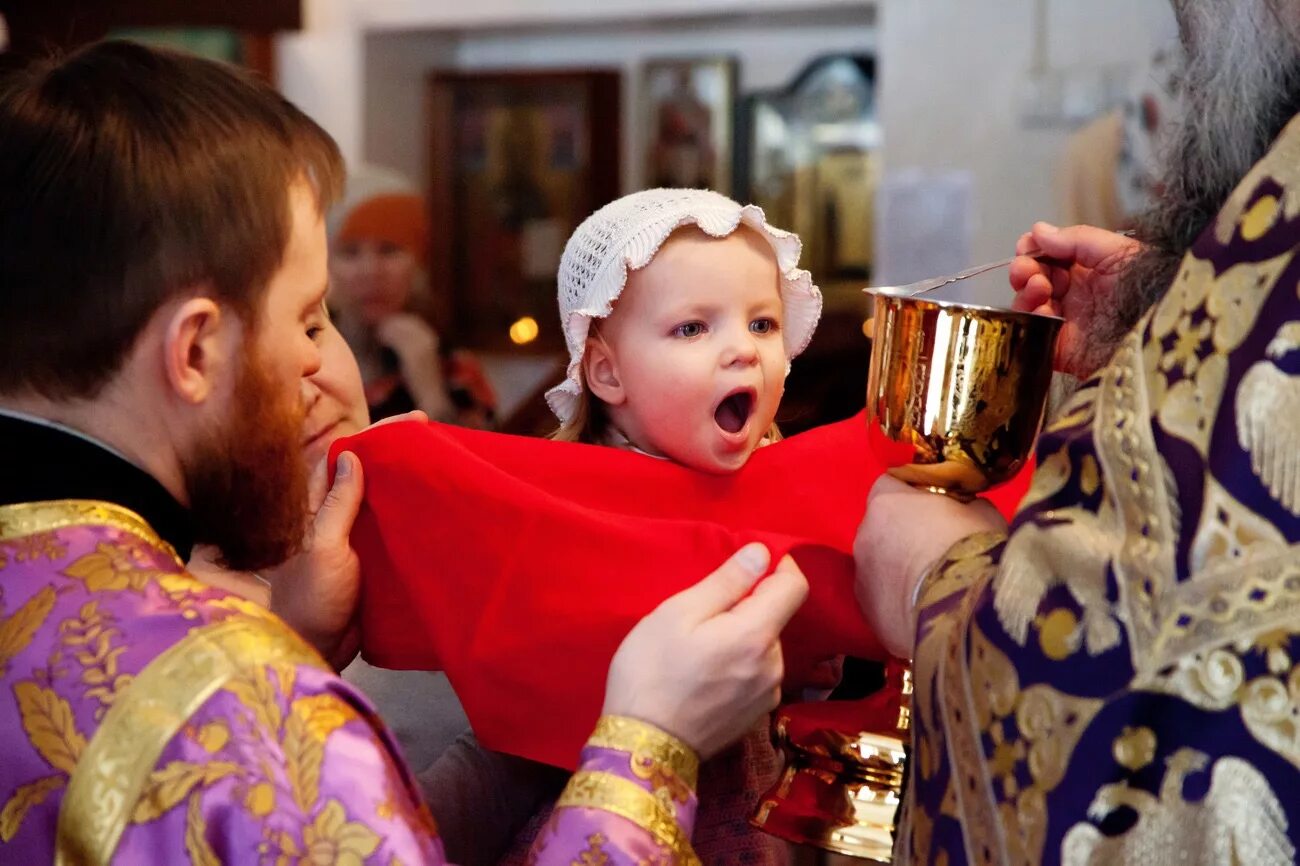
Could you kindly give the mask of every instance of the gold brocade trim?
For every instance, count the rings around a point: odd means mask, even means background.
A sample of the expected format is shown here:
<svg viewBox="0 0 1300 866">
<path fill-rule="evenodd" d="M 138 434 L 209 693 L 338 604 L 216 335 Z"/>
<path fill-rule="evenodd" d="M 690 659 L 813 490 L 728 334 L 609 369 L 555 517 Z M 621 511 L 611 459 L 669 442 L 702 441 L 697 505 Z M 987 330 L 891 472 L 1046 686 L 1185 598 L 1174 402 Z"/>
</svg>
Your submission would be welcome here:
<svg viewBox="0 0 1300 866">
<path fill-rule="evenodd" d="M 668 770 L 681 782 L 693 790 L 698 786 L 699 760 L 694 750 L 680 740 L 655 726 L 630 717 L 606 715 L 600 718 L 587 744 L 596 747 L 628 752 L 632 755 L 634 772 L 638 772 L 638 765 L 646 765 L 650 762 Z"/>
<path fill-rule="evenodd" d="M 680 826 L 654 795 L 632 781 L 607 772 L 586 771 L 576 773 L 570 780 L 556 804 L 556 809 L 569 808 L 589 808 L 611 813 L 630 821 L 653 836 L 658 843 L 668 850 L 673 862 L 679 866 L 700 866 L 700 861 Z"/>
<path fill-rule="evenodd" d="M 284 626 L 271 621 L 237 616 L 197 628 L 151 661 L 115 701 L 75 767 L 59 812 L 55 860 L 57 866 L 109 864 L 161 752 L 194 713 L 243 668 L 278 663 L 326 666 L 318 654 Z"/>
<path fill-rule="evenodd" d="M 111 503 L 94 500 L 65 499 L 0 506 L 0 542 L 7 542 L 30 535 L 78 526 L 105 526 L 131 533 L 150 545 L 167 553 L 179 564 L 183 564 L 172 546 L 163 540 L 141 516 L 130 510 Z"/>
</svg>

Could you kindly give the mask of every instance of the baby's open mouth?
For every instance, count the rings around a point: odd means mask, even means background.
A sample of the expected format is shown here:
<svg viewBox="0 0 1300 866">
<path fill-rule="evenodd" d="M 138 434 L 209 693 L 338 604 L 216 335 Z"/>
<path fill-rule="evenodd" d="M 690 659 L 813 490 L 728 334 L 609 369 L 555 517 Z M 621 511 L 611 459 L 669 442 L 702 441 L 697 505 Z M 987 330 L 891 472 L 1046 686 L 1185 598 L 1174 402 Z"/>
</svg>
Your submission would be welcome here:
<svg viewBox="0 0 1300 866">
<path fill-rule="evenodd" d="M 755 393 L 751 390 L 747 389 L 730 393 L 722 400 L 715 411 L 715 421 L 723 431 L 732 434 L 738 433 L 743 430 L 753 410 L 755 399 Z"/>
</svg>

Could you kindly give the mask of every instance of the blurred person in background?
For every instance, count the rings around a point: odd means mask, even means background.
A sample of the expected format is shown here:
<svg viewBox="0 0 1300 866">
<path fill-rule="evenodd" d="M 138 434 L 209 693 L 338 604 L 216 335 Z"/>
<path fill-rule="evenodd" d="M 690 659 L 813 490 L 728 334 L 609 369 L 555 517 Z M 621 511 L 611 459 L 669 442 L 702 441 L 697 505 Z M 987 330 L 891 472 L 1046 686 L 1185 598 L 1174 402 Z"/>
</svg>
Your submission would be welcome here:
<svg viewBox="0 0 1300 866">
<path fill-rule="evenodd" d="M 417 409 L 425 412 L 431 420 L 478 428 L 491 428 L 495 423 L 496 397 L 478 359 L 466 350 L 453 348 L 435 329 L 427 276 L 429 222 L 424 201 L 401 176 L 383 169 L 362 166 L 349 175 L 343 199 L 330 215 L 330 303 L 338 328 L 354 352 L 359 364 L 371 417 L 377 420 Z"/>
</svg>

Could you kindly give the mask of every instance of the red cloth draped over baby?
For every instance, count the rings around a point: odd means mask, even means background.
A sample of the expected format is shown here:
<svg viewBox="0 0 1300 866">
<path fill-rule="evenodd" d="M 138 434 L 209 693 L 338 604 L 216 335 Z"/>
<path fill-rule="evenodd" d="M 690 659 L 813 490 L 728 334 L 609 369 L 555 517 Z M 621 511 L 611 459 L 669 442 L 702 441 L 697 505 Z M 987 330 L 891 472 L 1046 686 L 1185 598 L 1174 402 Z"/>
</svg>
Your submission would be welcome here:
<svg viewBox="0 0 1300 866">
<path fill-rule="evenodd" d="M 708 574 L 747 541 L 765 542 L 776 559 L 791 553 L 810 580 L 810 597 L 782 634 L 788 682 L 797 684 L 820 661 L 838 654 L 880 659 L 885 655 L 863 620 L 853 594 L 852 542 L 872 483 L 885 468 L 868 449 L 865 420 L 861 415 L 759 449 L 744 468 L 729 476 L 710 475 L 632 452 L 411 422 L 383 425 L 335 444 L 330 454 L 352 450 L 364 465 L 366 499 L 351 536 L 362 563 L 361 633 L 363 657 L 380 668 L 445 670 L 483 745 L 570 769 L 599 714 L 609 662 L 627 631 L 660 603 Z M 1028 471 L 989 497 L 1008 515 L 1027 487 Z"/>
</svg>

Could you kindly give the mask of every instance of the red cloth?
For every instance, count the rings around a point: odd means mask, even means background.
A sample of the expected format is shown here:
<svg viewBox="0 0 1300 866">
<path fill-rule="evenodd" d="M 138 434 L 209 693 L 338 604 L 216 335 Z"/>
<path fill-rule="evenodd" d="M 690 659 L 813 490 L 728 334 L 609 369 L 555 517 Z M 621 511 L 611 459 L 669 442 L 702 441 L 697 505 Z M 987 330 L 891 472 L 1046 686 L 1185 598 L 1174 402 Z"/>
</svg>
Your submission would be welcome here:
<svg viewBox="0 0 1300 866">
<path fill-rule="evenodd" d="M 480 741 L 491 748 L 571 769 L 600 711 L 609 661 L 628 630 L 658 604 L 713 570 L 747 541 L 763 541 L 777 559 L 790 552 L 810 579 L 810 598 L 782 635 L 789 682 L 796 682 L 820 660 L 842 654 L 881 659 L 884 653 L 862 620 L 853 592 L 852 542 L 871 486 L 884 468 L 869 451 L 862 415 L 759 449 L 744 468 L 729 476 L 707 475 L 661 460 L 613 448 L 564 443 L 413 422 L 384 425 L 334 444 L 332 455 L 351 450 L 363 464 L 367 495 L 351 536 L 363 566 L 361 621 L 363 656 L 382 668 L 446 670 Z M 1027 472 L 989 497 L 1008 514 L 1026 490 Z"/>
</svg>

